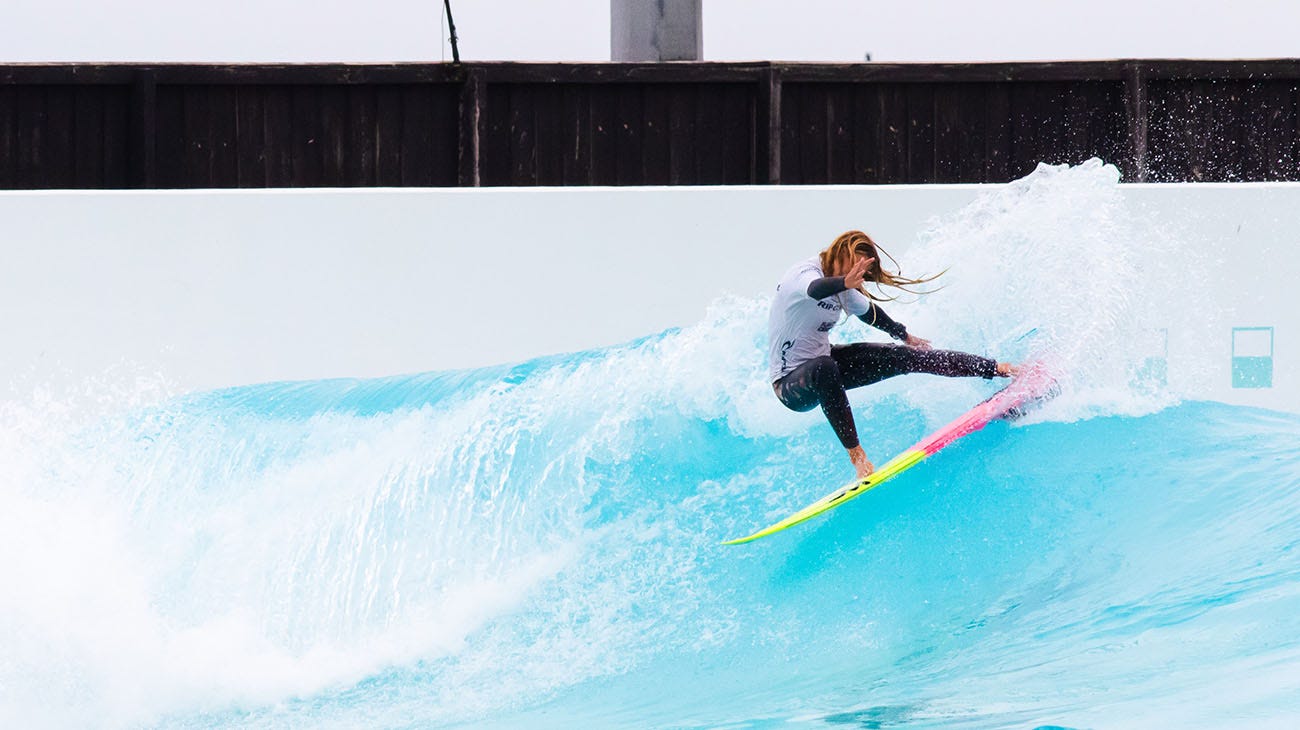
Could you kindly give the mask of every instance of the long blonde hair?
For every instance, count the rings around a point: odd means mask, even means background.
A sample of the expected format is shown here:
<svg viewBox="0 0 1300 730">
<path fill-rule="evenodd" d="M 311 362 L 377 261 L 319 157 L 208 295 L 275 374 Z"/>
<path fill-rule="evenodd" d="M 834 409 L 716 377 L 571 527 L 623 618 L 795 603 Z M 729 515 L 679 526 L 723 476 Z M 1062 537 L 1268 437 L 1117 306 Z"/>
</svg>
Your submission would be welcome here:
<svg viewBox="0 0 1300 730">
<path fill-rule="evenodd" d="M 820 261 L 823 272 L 828 275 L 836 262 L 843 261 L 850 265 L 855 256 L 864 256 L 874 258 L 875 262 L 864 278 L 864 284 L 859 290 L 872 301 L 893 301 L 898 298 L 873 294 L 867 290 L 865 285 L 867 281 L 874 282 L 878 287 L 889 286 L 911 294 L 920 295 L 930 291 L 920 291 L 910 288 L 933 281 L 943 274 L 946 270 L 933 275 L 913 278 L 902 275 L 898 262 L 862 231 L 852 230 L 839 235 L 831 245 L 820 253 Z M 882 264 L 882 254 L 892 262 L 894 271 L 887 271 Z"/>
</svg>

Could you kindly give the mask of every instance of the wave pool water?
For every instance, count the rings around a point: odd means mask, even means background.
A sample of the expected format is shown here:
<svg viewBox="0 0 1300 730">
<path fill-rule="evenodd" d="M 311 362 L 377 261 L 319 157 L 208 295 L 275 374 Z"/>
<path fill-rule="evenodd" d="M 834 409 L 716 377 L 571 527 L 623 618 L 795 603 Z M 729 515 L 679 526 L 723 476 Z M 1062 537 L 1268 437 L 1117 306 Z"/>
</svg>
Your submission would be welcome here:
<svg viewBox="0 0 1300 730">
<path fill-rule="evenodd" d="M 890 311 L 938 345 L 1022 357 L 1026 330 L 1066 374 L 1062 396 L 1021 424 L 994 423 L 833 515 L 744 547 L 717 545 L 787 513 L 852 475 L 821 415 L 785 412 L 762 381 L 766 301 L 723 297 L 700 323 L 617 347 L 468 372 L 257 385 L 163 398 L 135 385 L 83 398 L 39 397 L 4 404 L 0 450 L 0 725 L 8 727 L 739 727 L 986 728 L 1293 727 L 1300 715 L 1300 416 L 1185 399 L 1150 382 L 1123 343 L 1140 332 L 1152 302 L 1177 303 L 1180 290 L 1155 291 L 1153 271 L 1126 262 L 1131 245 L 1170 246 L 1117 201 L 1111 167 L 1045 168 L 936 225 L 903 261 L 910 271 L 951 266 L 946 290 Z M 865 445 L 878 463 L 989 393 L 992 383 L 909 376 L 852 394 Z M 1108 275 L 1082 283 L 1077 272 L 1104 265 Z"/>
</svg>

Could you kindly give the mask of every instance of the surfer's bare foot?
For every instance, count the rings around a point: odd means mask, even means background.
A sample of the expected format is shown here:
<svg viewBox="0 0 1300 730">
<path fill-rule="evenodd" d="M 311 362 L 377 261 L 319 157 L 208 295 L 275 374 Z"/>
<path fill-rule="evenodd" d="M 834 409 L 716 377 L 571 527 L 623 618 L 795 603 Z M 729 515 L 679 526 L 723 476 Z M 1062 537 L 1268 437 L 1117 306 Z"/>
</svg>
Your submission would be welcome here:
<svg viewBox="0 0 1300 730">
<path fill-rule="evenodd" d="M 863 479 L 874 472 L 874 466 L 865 454 L 860 445 L 848 450 L 849 457 L 855 467 L 859 479 Z"/>
<path fill-rule="evenodd" d="M 1013 377 L 1019 374 L 1020 370 L 1020 367 L 1014 364 L 1006 362 L 999 362 L 997 365 L 996 372 L 999 377 Z"/>
</svg>

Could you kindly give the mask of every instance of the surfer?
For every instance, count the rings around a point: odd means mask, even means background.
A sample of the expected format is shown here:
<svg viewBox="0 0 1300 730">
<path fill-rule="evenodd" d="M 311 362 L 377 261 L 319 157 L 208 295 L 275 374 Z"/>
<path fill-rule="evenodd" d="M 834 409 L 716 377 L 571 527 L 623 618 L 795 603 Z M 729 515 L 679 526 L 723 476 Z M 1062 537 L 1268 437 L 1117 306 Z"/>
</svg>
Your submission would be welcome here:
<svg viewBox="0 0 1300 730">
<path fill-rule="evenodd" d="M 1018 372 L 1014 365 L 962 352 L 933 349 L 929 341 L 909 333 L 905 327 L 888 316 L 877 302 L 894 300 L 865 290 L 866 281 L 912 293 L 921 293 L 908 288 L 931 281 L 939 275 L 914 279 L 880 266 L 880 254 L 887 256 L 866 233 L 854 230 L 840 235 L 826 250 L 788 270 L 778 284 L 769 319 L 769 373 L 777 398 L 788 408 L 802 413 L 820 405 L 861 479 L 871 474 L 875 468 L 860 445 L 846 391 L 906 373 L 924 373 L 953 377 L 1011 377 Z M 831 347 L 828 333 L 837 323 L 842 309 L 904 344 L 862 342 Z M 896 270 L 898 263 L 890 256 Z"/>
</svg>

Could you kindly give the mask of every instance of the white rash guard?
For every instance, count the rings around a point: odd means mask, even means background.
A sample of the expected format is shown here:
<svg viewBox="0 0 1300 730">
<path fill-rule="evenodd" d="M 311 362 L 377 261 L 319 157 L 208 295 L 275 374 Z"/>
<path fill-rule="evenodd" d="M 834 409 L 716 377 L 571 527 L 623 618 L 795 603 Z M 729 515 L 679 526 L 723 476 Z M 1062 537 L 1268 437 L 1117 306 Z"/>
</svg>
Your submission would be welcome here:
<svg viewBox="0 0 1300 730">
<path fill-rule="evenodd" d="M 775 383 L 801 364 L 815 358 L 830 354 L 829 332 L 839 321 L 842 309 L 857 317 L 872 310 L 871 301 L 858 290 L 847 290 L 821 300 L 814 300 L 807 293 L 812 282 L 825 276 L 817 255 L 792 267 L 781 278 L 771 307 L 769 321 L 769 379 Z"/>
</svg>

